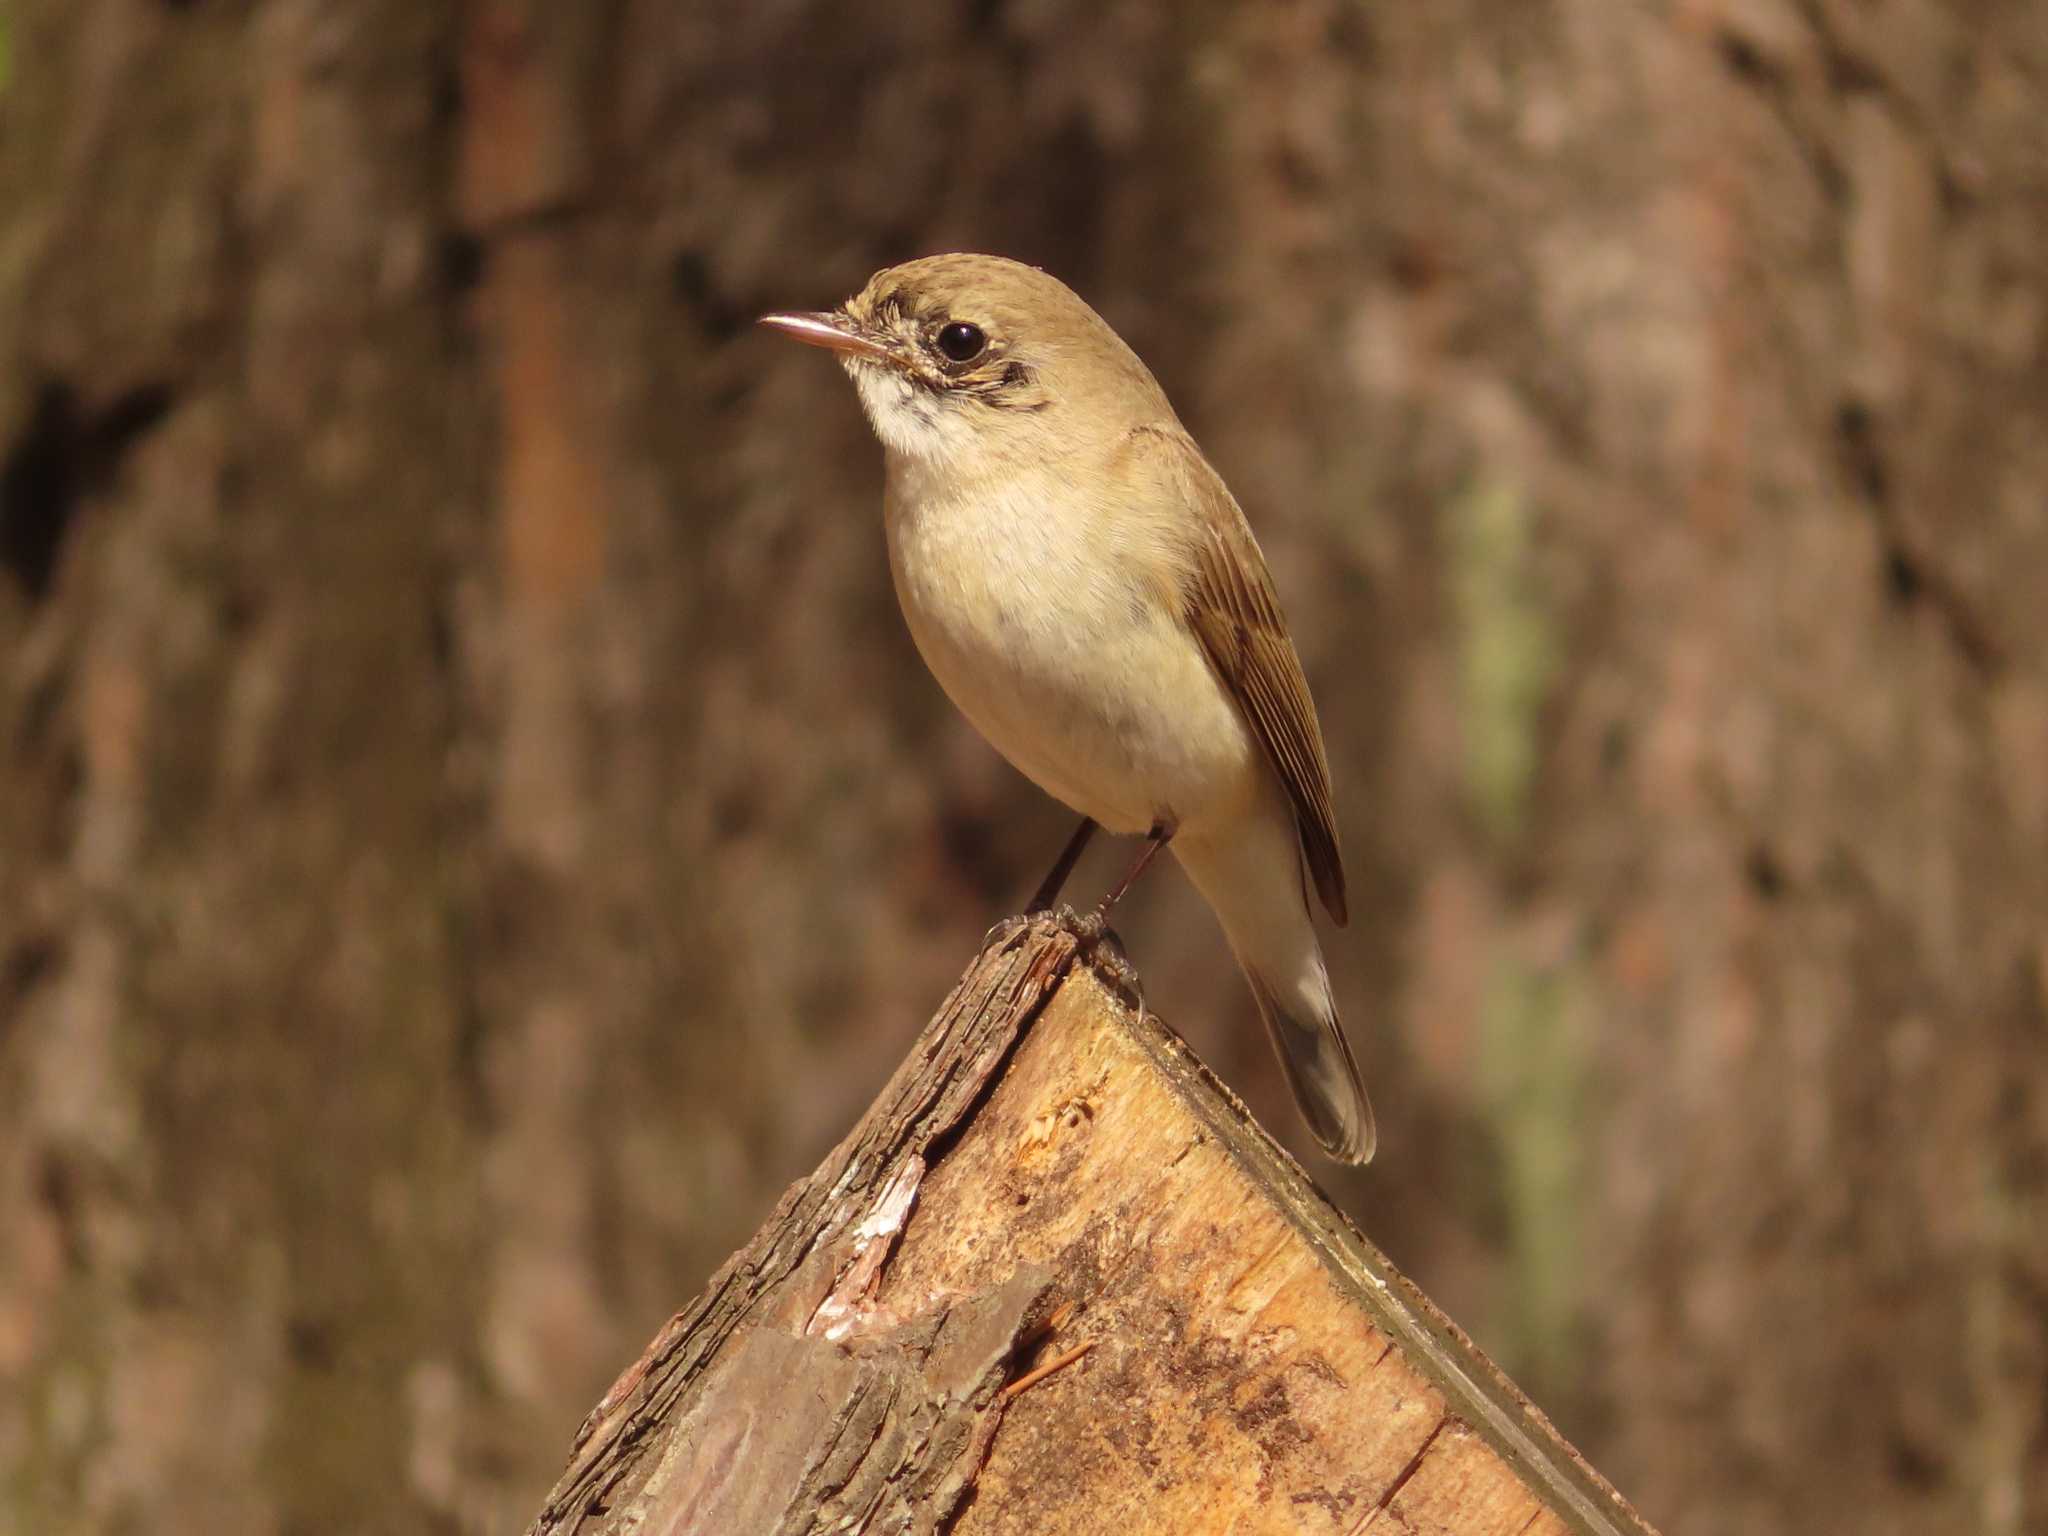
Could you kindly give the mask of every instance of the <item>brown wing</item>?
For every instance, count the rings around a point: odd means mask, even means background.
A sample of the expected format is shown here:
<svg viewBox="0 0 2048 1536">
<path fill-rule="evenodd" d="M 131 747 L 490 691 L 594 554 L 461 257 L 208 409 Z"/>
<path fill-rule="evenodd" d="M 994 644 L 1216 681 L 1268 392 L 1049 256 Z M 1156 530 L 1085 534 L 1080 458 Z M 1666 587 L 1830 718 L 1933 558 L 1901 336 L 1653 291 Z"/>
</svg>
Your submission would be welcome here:
<svg viewBox="0 0 2048 1536">
<path fill-rule="evenodd" d="M 1194 559 L 1181 593 L 1185 619 L 1238 704 L 1283 783 L 1294 808 L 1308 867 L 1323 903 L 1339 926 L 1349 921 L 1345 882 L 1334 817 L 1328 763 L 1315 709 L 1266 564 L 1241 510 L 1219 477 L 1185 435 L 1162 429 L 1145 433 L 1175 460 L 1173 469 L 1201 523 Z"/>
</svg>

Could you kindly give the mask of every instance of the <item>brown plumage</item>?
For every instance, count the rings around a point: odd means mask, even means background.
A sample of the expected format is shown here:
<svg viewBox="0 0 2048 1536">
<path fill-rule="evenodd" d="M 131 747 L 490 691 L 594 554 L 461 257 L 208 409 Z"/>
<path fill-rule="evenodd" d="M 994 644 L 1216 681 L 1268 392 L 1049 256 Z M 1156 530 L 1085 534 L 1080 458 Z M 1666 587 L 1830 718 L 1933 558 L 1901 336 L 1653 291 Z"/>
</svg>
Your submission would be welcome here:
<svg viewBox="0 0 2048 1536">
<path fill-rule="evenodd" d="M 1349 916 L 1326 757 L 1313 705 L 1265 561 L 1238 505 L 1185 431 L 1149 370 L 1100 317 L 1055 277 L 998 257 L 959 255 L 923 259 L 880 273 L 840 311 L 767 317 L 776 329 L 841 355 L 886 452 L 884 520 L 895 587 L 918 650 L 960 710 L 1024 775 L 1107 831 L 1162 839 L 1221 921 L 1308 1125 L 1332 1157 L 1364 1163 L 1376 1145 L 1372 1110 L 1337 1014 L 1306 888 L 1311 884 L 1338 923 Z"/>
<path fill-rule="evenodd" d="M 1294 810 L 1308 868 L 1325 908 L 1339 926 L 1349 923 L 1346 885 L 1334 815 L 1327 757 L 1314 705 L 1264 557 L 1237 502 L 1185 432 L 1159 427 L 1139 429 L 1151 451 L 1164 457 L 1199 525 L 1192 565 L 1182 593 L 1182 614 L 1247 719 L 1286 790 Z"/>
</svg>

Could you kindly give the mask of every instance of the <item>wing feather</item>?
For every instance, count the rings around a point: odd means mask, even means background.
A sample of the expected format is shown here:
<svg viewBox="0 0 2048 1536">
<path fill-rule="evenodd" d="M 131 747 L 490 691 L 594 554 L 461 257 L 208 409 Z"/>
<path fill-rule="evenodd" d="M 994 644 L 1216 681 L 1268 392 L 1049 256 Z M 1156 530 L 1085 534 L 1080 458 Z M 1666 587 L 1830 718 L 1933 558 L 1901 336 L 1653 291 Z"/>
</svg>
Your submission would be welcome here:
<svg viewBox="0 0 2048 1536">
<path fill-rule="evenodd" d="M 1308 869 L 1325 907 L 1340 926 L 1348 920 L 1346 886 L 1335 822 L 1327 758 L 1315 708 L 1267 566 L 1244 515 L 1222 481 L 1184 432 L 1167 428 L 1145 428 L 1150 450 L 1164 455 L 1198 519 L 1200 529 L 1181 593 L 1183 617 L 1241 710 L 1284 785 L 1295 812 Z"/>
</svg>

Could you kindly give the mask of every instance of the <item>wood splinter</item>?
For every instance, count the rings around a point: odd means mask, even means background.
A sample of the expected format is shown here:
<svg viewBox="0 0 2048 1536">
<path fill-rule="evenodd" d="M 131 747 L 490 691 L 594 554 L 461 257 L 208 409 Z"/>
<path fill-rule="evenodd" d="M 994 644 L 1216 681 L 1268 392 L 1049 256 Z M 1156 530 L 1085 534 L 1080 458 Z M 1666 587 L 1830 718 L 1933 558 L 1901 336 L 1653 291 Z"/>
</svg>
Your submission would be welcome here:
<svg viewBox="0 0 2048 1536">
<path fill-rule="evenodd" d="M 1040 1365 L 1003 1388 L 1001 1395 L 1005 1401 L 1012 1400 L 1041 1381 L 1079 1360 L 1095 1347 L 1099 1340 L 1092 1339 L 1083 1342 L 1050 1361 Z"/>
</svg>

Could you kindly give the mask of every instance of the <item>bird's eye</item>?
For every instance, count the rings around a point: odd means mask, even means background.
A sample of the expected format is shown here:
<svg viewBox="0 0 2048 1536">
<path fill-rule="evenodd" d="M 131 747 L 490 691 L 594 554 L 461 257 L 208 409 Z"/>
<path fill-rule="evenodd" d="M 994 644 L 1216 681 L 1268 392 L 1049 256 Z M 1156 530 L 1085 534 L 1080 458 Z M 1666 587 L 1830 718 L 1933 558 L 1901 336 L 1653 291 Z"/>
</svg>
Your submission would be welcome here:
<svg viewBox="0 0 2048 1536">
<path fill-rule="evenodd" d="M 940 352 L 954 363 L 966 363 L 979 356 L 986 349 L 987 339 L 981 328 L 971 323 L 955 321 L 945 325 L 937 335 L 936 344 Z"/>
</svg>

